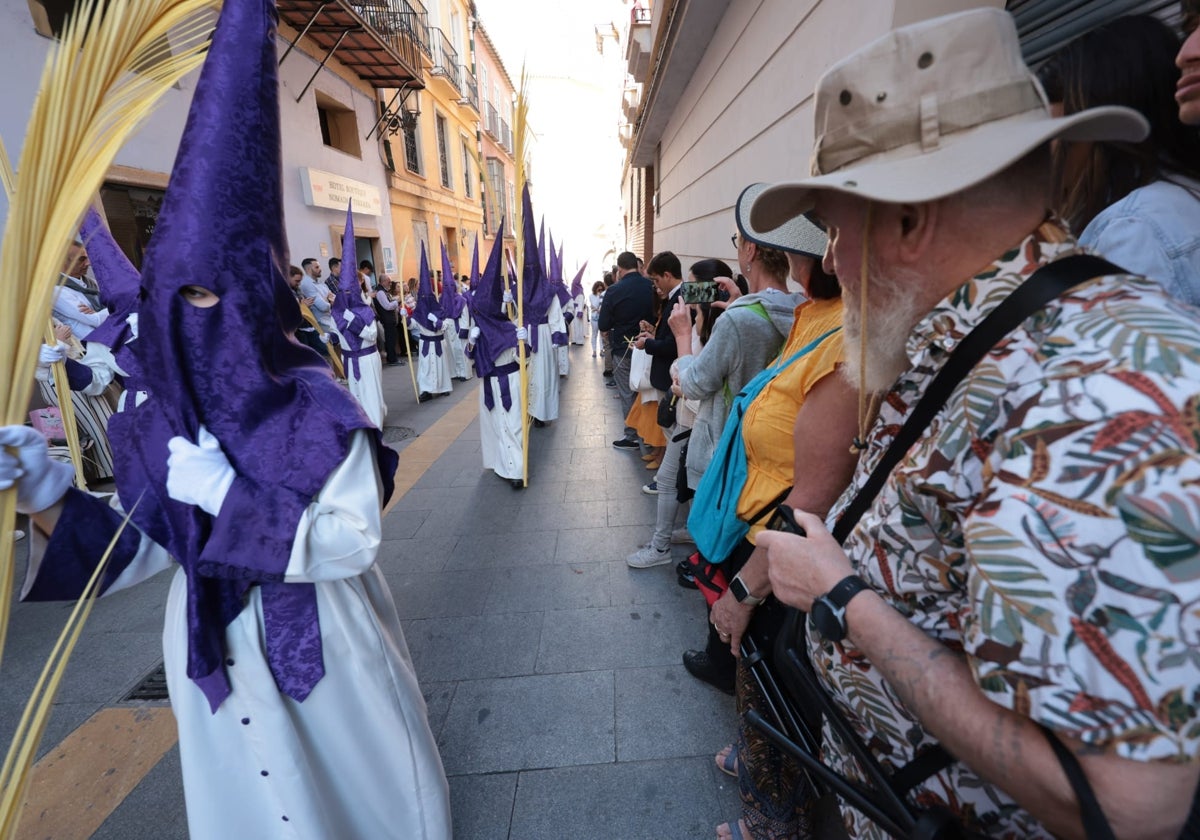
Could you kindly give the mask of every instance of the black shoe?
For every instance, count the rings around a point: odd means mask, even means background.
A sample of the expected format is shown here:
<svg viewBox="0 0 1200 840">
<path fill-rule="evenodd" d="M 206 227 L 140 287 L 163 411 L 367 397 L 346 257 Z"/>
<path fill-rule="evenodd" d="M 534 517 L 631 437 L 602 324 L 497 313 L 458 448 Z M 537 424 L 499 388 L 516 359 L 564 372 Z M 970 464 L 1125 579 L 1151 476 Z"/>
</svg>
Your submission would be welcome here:
<svg viewBox="0 0 1200 840">
<path fill-rule="evenodd" d="M 605 383 L 606 387 L 615 388 L 616 388 L 616 385 L 614 381 L 610 380 Z"/>
<path fill-rule="evenodd" d="M 624 438 L 612 442 L 613 447 L 619 450 L 631 451 L 640 449 L 640 444 L 636 441 L 629 440 Z"/>
<path fill-rule="evenodd" d="M 421 392 L 418 398 L 418 402 L 422 403 L 430 401 L 433 399 L 433 395 L 428 392 Z"/>
<path fill-rule="evenodd" d="M 435 397 L 445 397 L 449 396 L 451 392 L 447 391 L 449 392 L 442 392 L 432 395 Z"/>
<path fill-rule="evenodd" d="M 522 479 L 510 479 L 510 485 L 514 491 L 519 491 L 524 488 L 524 484 Z"/>
<path fill-rule="evenodd" d="M 546 421 L 536 418 L 532 418 L 532 425 L 537 428 L 543 428 L 547 425 Z"/>
<path fill-rule="evenodd" d="M 725 669 L 715 664 L 710 658 L 707 652 L 690 650 L 683 653 L 682 660 L 686 670 L 693 676 L 727 694 L 733 695 L 735 691 L 735 684 L 736 664 L 731 668 Z"/>
<path fill-rule="evenodd" d="M 612 371 L 603 371 L 602 376 L 607 379 L 612 379 L 614 375 Z"/>
<path fill-rule="evenodd" d="M 697 590 L 699 588 L 695 581 L 690 565 L 686 559 L 678 563 L 675 568 L 678 583 L 681 587 Z"/>
</svg>

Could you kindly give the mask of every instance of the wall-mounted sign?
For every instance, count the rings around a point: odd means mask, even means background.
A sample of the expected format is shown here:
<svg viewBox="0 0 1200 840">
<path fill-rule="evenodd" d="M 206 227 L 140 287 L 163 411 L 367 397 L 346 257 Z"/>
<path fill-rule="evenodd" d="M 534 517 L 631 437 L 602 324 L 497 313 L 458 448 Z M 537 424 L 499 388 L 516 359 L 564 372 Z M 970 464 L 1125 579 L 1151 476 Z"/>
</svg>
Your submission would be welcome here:
<svg viewBox="0 0 1200 840">
<path fill-rule="evenodd" d="M 320 170 L 301 166 L 300 171 L 302 188 L 306 205 L 344 211 L 352 198 L 354 212 L 377 216 L 382 215 L 382 202 L 380 190 L 372 185 Z"/>
</svg>

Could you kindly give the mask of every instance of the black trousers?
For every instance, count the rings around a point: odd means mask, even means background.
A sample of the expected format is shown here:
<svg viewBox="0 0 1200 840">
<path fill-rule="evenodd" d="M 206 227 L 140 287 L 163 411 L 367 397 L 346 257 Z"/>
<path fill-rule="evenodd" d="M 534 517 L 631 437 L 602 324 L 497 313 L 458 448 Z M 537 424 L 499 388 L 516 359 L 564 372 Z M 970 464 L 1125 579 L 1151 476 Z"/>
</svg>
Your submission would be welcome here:
<svg viewBox="0 0 1200 840">
<path fill-rule="evenodd" d="M 397 363 L 397 344 L 399 336 L 395 311 L 378 310 L 378 318 L 383 328 L 383 340 L 387 363 L 392 364 Z"/>
</svg>

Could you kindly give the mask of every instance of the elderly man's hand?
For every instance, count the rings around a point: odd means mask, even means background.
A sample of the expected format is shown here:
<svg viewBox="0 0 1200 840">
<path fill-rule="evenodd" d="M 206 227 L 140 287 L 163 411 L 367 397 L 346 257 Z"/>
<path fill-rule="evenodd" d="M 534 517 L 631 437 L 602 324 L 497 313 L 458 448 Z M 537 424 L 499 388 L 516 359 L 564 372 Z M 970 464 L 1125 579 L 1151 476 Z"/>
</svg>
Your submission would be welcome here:
<svg viewBox="0 0 1200 840">
<path fill-rule="evenodd" d="M 842 548 L 827 530 L 819 517 L 802 511 L 795 511 L 795 523 L 806 532 L 805 536 L 769 530 L 760 531 L 756 544 L 767 552 L 772 591 L 779 600 L 807 612 L 815 599 L 827 593 L 840 581 L 854 571 Z"/>
<path fill-rule="evenodd" d="M 732 654 L 736 657 L 740 657 L 740 642 L 752 618 L 754 607 L 737 601 L 728 588 L 714 604 L 710 612 L 710 621 L 716 630 L 721 641 L 729 644 Z"/>
</svg>

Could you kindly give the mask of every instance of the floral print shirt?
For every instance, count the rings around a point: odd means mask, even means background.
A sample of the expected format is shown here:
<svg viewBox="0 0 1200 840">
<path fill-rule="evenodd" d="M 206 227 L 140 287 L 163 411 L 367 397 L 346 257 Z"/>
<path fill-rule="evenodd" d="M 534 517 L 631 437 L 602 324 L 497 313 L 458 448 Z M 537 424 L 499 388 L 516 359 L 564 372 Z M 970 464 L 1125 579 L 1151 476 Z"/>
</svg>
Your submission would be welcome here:
<svg viewBox="0 0 1200 840">
<path fill-rule="evenodd" d="M 965 378 L 920 441 L 907 454 L 844 545 L 857 573 L 911 622 L 952 648 L 964 650 L 979 686 L 991 700 L 1062 733 L 1131 760 L 1186 762 L 1200 757 L 1200 312 L 1168 298 L 1155 283 L 1120 274 L 1084 282 L 1033 316 L 996 346 Z M 911 367 L 888 392 L 853 482 L 830 514 L 831 524 L 849 503 L 956 344 L 1042 263 L 1081 251 L 1062 227 L 1051 221 L 951 294 L 921 320 L 907 342 Z M 809 651 L 821 680 L 886 767 L 900 767 L 934 742 L 877 671 L 851 643 L 829 644 L 810 626 Z M 948 807 L 976 831 L 1003 837 L 1049 837 L 1045 828 L 998 789 L 958 762 L 915 789 L 913 800 Z M 851 836 L 883 837 L 882 831 L 853 809 L 843 809 Z M 851 776 L 861 777 L 837 749 L 827 749 L 826 760 Z"/>
</svg>

